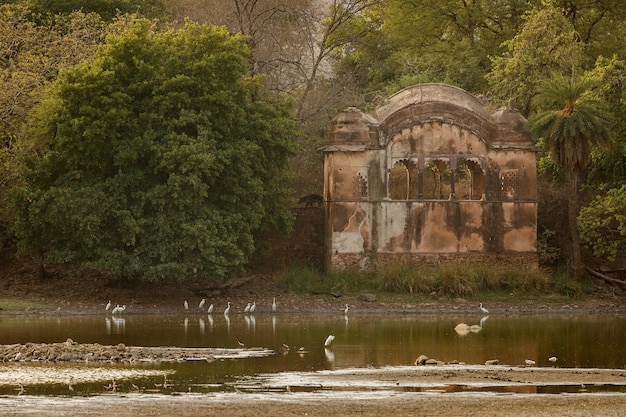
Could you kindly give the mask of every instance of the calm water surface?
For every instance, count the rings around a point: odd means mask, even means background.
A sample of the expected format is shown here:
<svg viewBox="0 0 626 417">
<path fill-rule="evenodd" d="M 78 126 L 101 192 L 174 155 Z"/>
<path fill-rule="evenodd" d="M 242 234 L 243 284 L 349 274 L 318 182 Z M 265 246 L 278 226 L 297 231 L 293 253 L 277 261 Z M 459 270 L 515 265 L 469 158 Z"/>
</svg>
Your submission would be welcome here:
<svg viewBox="0 0 626 417">
<path fill-rule="evenodd" d="M 240 341 L 247 347 L 261 347 L 278 351 L 284 343 L 292 347 L 288 354 L 278 353 L 269 357 L 205 362 L 154 364 L 148 366 L 173 371 L 169 377 L 173 384 L 201 387 L 212 387 L 257 374 L 290 371 L 309 371 L 358 367 L 375 367 L 412 365 L 417 357 L 422 354 L 443 361 L 457 360 L 469 364 L 483 364 L 486 360 L 497 359 L 503 364 L 523 365 L 526 358 L 534 360 L 537 366 L 620 368 L 626 367 L 626 316 L 500 316 L 495 313 L 486 318 L 476 314 L 431 316 L 415 314 L 405 315 L 324 315 L 258 314 L 254 315 L 232 314 L 227 318 L 222 313 L 210 315 L 191 315 L 167 316 L 126 314 L 119 318 L 108 316 L 84 316 L 0 317 L 0 344 L 35 342 L 59 342 L 70 338 L 79 343 L 124 344 L 134 346 L 220 347 L 237 348 Z M 481 330 L 463 335 L 456 333 L 455 328 L 459 323 L 482 324 Z M 332 333 L 336 337 L 330 349 L 323 349 L 324 340 Z M 555 365 L 547 360 L 552 355 L 559 358 Z M 29 366 L 78 366 L 46 364 Z M 307 353 L 297 354 L 301 346 Z M 100 382 L 96 390 L 103 390 Z M 156 384 L 153 380 L 143 384 Z"/>
</svg>

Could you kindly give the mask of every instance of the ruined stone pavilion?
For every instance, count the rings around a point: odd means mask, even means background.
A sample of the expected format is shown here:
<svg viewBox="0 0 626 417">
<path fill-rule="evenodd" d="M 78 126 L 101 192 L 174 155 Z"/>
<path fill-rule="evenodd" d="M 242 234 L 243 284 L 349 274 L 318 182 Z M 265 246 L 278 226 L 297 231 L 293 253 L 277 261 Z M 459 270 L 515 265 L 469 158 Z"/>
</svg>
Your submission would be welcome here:
<svg viewBox="0 0 626 417">
<path fill-rule="evenodd" d="M 435 265 L 446 262 L 477 262 L 488 265 L 503 265 L 526 269 L 537 268 L 538 261 L 535 243 L 537 235 L 537 183 L 536 150 L 526 129 L 526 121 L 520 113 L 510 108 L 502 108 L 490 114 L 479 100 L 460 88 L 441 84 L 423 84 L 404 89 L 385 100 L 370 114 L 353 107 L 341 111 L 332 121 L 326 144 L 322 149 L 324 156 L 324 187 L 326 268 L 371 271 L 384 263 L 407 260 L 420 265 Z"/>
</svg>

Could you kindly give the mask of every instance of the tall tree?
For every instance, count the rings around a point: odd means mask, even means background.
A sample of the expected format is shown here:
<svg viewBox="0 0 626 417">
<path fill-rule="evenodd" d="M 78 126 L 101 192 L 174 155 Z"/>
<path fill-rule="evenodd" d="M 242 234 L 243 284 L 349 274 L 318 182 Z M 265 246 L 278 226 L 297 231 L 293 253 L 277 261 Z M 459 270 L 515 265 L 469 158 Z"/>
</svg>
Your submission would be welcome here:
<svg viewBox="0 0 626 417">
<path fill-rule="evenodd" d="M 592 148 L 597 147 L 609 147 L 611 143 L 610 124 L 610 115 L 604 110 L 603 105 L 592 92 L 596 82 L 593 78 L 566 76 L 556 72 L 550 79 L 544 81 L 534 101 L 537 111 L 529 120 L 529 127 L 535 137 L 544 141 L 546 149 L 555 165 L 561 168 L 564 172 L 570 195 L 568 202 L 568 217 L 572 247 L 571 260 L 571 271 L 574 277 L 581 278 L 584 271 L 577 222 L 577 218 L 580 206 L 579 197 L 579 186 L 592 161 Z"/>
<path fill-rule="evenodd" d="M 437 0 L 388 0 L 378 4 L 350 25 L 356 35 L 343 51 L 341 68 L 355 72 L 360 75 L 360 86 L 367 91 L 392 92 L 408 85 L 423 82 L 444 82 L 460 86 L 472 92 L 486 92 L 485 74 L 491 66 L 489 57 L 499 55 L 502 50 L 501 43 L 514 35 L 528 6 L 528 2 L 524 0 L 489 1 L 485 0 L 444 2 Z"/>
<path fill-rule="evenodd" d="M 285 171 L 297 132 L 286 101 L 260 92 L 261 79 L 248 76 L 248 49 L 242 36 L 231 36 L 224 28 L 190 23 L 178 30 L 158 30 L 147 19 L 139 19 L 119 34 L 110 36 L 94 57 L 60 74 L 47 100 L 37 107 L 31 122 L 32 141 L 39 157 L 28 160 L 27 186 L 16 191 L 15 198 L 19 218 L 16 227 L 20 250 L 42 257 L 43 262 L 94 268 L 123 276 L 185 277 L 195 273 L 204 276 L 221 277 L 240 269 L 258 246 L 257 235 L 270 226 L 289 226 L 290 216 L 286 204 L 289 194 Z"/>
<path fill-rule="evenodd" d="M 42 87 L 56 78 L 60 70 L 77 63 L 94 53 L 98 44 L 103 43 L 108 28 L 97 14 L 76 12 L 63 16 L 56 15 L 43 19 L 26 7 L 15 4 L 2 4 L 0 8 L 0 84 L 0 246 L 11 237 L 8 231 L 12 215 L 7 203 L 6 193 L 8 189 L 21 181 L 19 170 L 19 160 L 16 154 L 18 148 L 22 145 L 24 125 L 32 108 L 40 99 L 40 92 Z"/>
<path fill-rule="evenodd" d="M 317 150 L 323 143 L 328 121 L 342 108 L 362 102 L 361 96 L 354 93 L 351 83 L 352 79 L 346 76 L 337 77 L 331 65 L 332 56 L 350 40 L 345 32 L 352 21 L 381 0 L 235 0 L 228 2 L 209 0 L 200 3 L 195 0 L 164 0 L 165 6 L 173 20 L 182 21 L 188 16 L 197 21 L 225 25 L 231 33 L 240 33 L 246 36 L 252 51 L 251 59 L 251 73 L 267 75 L 266 89 L 287 94 L 293 98 L 293 111 L 302 129 L 302 134 L 299 140 L 300 150 L 292 162 L 295 190 L 303 194 L 322 191 L 323 170 L 321 154 Z"/>
<path fill-rule="evenodd" d="M 491 95 L 497 99 L 519 109 L 524 115 L 530 115 L 532 98 L 539 90 L 539 85 L 544 79 L 549 78 L 552 72 L 561 72 L 566 73 L 583 68 L 584 59 L 583 44 L 578 40 L 578 36 L 571 23 L 565 18 L 563 10 L 553 5 L 550 4 L 530 10 L 524 17 L 524 22 L 519 32 L 511 39 L 505 43 L 507 51 L 503 54 L 493 59 L 493 66 L 487 77 L 491 87 Z"/>
</svg>

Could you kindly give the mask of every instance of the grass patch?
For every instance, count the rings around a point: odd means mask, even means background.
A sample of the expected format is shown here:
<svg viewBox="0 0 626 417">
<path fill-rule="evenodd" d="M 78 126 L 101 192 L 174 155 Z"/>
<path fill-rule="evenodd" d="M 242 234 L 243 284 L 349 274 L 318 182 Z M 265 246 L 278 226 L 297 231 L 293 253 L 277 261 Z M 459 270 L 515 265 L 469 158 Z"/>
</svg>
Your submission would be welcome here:
<svg viewBox="0 0 626 417">
<path fill-rule="evenodd" d="M 394 293 L 406 293 L 410 294 L 421 293 L 428 293 L 434 290 L 436 285 L 436 277 L 432 270 L 414 265 L 410 263 L 403 263 L 397 262 L 386 265 L 379 270 L 377 274 L 373 274 L 372 280 L 378 283 L 377 288 L 383 291 Z"/>
<path fill-rule="evenodd" d="M 590 293 L 589 282 L 587 281 L 579 281 L 569 278 L 565 271 L 557 271 L 554 275 L 552 286 L 553 291 L 562 295 L 573 298 L 581 298 Z"/>
<path fill-rule="evenodd" d="M 276 282 L 280 287 L 295 293 L 310 293 L 335 292 L 345 294 L 367 291 L 414 295 L 427 294 L 436 291 L 439 296 L 456 297 L 471 297 L 479 293 L 500 292 L 508 294 L 515 293 L 541 292 L 555 287 L 552 277 L 545 270 L 525 271 L 502 267 L 491 267 L 475 264 L 458 264 L 442 265 L 438 268 L 430 268 L 407 263 L 396 262 L 381 267 L 376 273 L 370 274 L 346 270 L 339 270 L 326 274 L 314 269 L 306 268 L 291 268 L 278 275 Z M 557 285 L 561 294 L 575 296 L 582 291 L 576 283 L 567 282 Z"/>
<path fill-rule="evenodd" d="M 17 299 L 10 299 L 0 298 L 0 309 L 7 311 L 21 311 L 44 310 L 51 310 L 51 306 L 39 303 L 35 303 L 31 301 L 24 301 Z"/>
<path fill-rule="evenodd" d="M 322 286 L 324 285 L 322 273 L 312 268 L 305 268 L 291 267 L 278 274 L 275 278 L 276 284 L 280 287 L 294 293 L 307 293 L 319 291 Z"/>
</svg>

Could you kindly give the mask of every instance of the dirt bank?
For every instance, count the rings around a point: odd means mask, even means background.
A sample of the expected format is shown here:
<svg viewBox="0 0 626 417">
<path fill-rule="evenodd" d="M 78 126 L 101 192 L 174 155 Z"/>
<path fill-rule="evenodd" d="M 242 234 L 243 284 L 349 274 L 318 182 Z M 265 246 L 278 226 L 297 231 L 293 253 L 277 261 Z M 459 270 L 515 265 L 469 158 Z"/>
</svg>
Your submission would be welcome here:
<svg viewBox="0 0 626 417">
<path fill-rule="evenodd" d="M 263 394 L 222 394 L 211 396 L 188 394 L 177 396 L 133 395 L 107 395 L 85 398 L 49 398 L 20 396 L 0 398 L 0 408 L 4 417 L 25 416 L 107 417 L 162 416 L 193 417 L 201 416 L 246 417 L 257 415 L 279 417 L 305 416 L 312 417 L 355 416 L 370 417 L 427 416 L 435 417 L 478 416 L 484 417 L 499 416 L 531 417 L 566 416 L 573 417 L 592 416 L 617 417 L 622 415 L 626 405 L 626 394 L 579 394 L 573 395 L 529 394 L 442 394 L 365 392 L 353 393 L 349 396 L 332 393 L 317 394 L 295 393 L 274 394 L 270 396 Z"/>
</svg>

